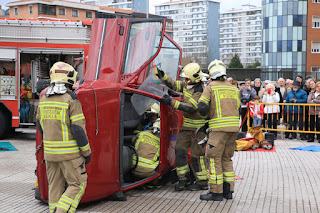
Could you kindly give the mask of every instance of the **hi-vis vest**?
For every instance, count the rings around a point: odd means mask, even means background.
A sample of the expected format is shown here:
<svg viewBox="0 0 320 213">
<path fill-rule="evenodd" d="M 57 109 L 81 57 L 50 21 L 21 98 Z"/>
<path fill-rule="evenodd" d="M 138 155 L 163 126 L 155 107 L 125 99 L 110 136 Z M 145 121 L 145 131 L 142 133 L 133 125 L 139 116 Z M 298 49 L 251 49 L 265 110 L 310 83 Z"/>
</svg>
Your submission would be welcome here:
<svg viewBox="0 0 320 213">
<path fill-rule="evenodd" d="M 149 131 L 141 131 L 137 136 L 138 138 L 135 144 L 135 149 L 137 150 L 138 158 L 138 162 L 137 166 L 135 170 L 137 172 L 143 173 L 147 173 L 151 172 L 155 170 L 159 164 L 160 144 L 160 139 Z M 135 154 L 133 157 L 133 165 L 137 164 L 136 163 L 137 157 Z"/>
<path fill-rule="evenodd" d="M 239 93 L 239 89 L 233 86 L 225 81 L 213 81 L 206 87 L 202 95 L 199 100 L 199 102 L 203 102 L 209 105 L 209 126 L 210 130 L 214 131 L 231 132 L 239 132 L 239 112 L 240 102 Z"/>
<path fill-rule="evenodd" d="M 204 125 L 206 122 L 205 118 L 201 116 L 198 110 L 198 100 L 200 97 L 202 93 L 200 92 L 195 92 L 195 88 L 196 86 L 190 89 L 187 89 L 187 86 L 185 82 L 181 81 L 177 81 L 173 80 L 170 76 L 165 75 L 161 80 L 169 82 L 170 85 L 171 83 L 171 89 L 172 89 L 178 92 L 183 92 L 183 101 L 181 102 L 176 100 L 172 100 L 171 106 L 176 109 L 178 109 L 180 104 L 188 106 L 194 108 L 196 111 L 193 113 L 183 112 L 183 122 L 182 129 L 189 130 L 193 130 L 198 128 Z M 202 85 L 197 85 L 202 87 L 204 86 Z"/>
<path fill-rule="evenodd" d="M 80 102 L 74 95 L 69 93 L 66 93 L 62 95 L 54 95 L 47 97 L 45 96 L 41 97 L 37 112 L 37 118 L 40 122 L 43 132 L 44 159 L 50 161 L 58 161 L 69 160 L 74 159 L 80 157 L 80 151 L 85 152 L 86 157 L 91 152 L 89 143 L 83 147 L 79 147 L 76 141 L 71 132 L 70 125 L 73 124 L 80 126 L 86 133 L 85 126 L 85 118 L 83 114 Z"/>
</svg>

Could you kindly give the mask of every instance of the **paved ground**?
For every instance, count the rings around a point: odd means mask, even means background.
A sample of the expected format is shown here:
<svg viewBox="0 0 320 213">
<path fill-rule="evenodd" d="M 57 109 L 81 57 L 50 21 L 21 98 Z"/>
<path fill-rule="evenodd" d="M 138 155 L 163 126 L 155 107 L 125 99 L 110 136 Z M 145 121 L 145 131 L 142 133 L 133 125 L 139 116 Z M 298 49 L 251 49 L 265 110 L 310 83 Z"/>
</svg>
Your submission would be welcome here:
<svg viewBox="0 0 320 213">
<path fill-rule="evenodd" d="M 208 202 L 200 201 L 199 197 L 202 192 L 175 192 L 172 185 L 168 185 L 162 189 L 154 190 L 132 190 L 126 193 L 127 197 L 127 202 L 106 201 L 106 200 L 80 206 L 79 212 L 246 212 L 244 213 L 253 212 L 320 212 L 320 153 L 301 151 L 295 151 L 288 148 L 303 145 L 320 145 L 317 143 L 309 143 L 298 141 L 276 140 L 276 152 L 236 152 L 234 160 L 236 175 L 245 179 L 241 180 L 236 180 L 236 189 L 233 200 L 220 202 Z M 0 152 L 0 213 L 9 212 L 48 212 L 48 206 L 34 199 L 34 193 L 33 189 L 36 178 L 34 172 L 36 162 L 34 153 L 35 151 L 35 133 L 19 133 L 7 140 L 1 140 L 10 142 L 20 151 L 4 152 Z"/>
</svg>

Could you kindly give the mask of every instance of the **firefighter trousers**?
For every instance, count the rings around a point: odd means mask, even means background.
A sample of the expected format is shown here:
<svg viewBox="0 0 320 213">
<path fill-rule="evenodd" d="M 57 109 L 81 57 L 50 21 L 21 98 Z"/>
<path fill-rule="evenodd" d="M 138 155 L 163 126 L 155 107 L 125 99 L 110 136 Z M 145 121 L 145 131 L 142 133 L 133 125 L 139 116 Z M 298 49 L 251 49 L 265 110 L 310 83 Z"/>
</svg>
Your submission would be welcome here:
<svg viewBox="0 0 320 213">
<path fill-rule="evenodd" d="M 46 161 L 46 166 L 49 191 L 49 205 L 50 213 L 56 208 L 56 213 L 75 212 L 78 205 L 85 190 L 87 183 L 87 175 L 83 156 L 76 159 L 58 162 Z M 66 187 L 67 182 L 67 189 Z"/>
<path fill-rule="evenodd" d="M 201 145 L 198 145 L 198 141 L 195 136 L 195 130 L 181 130 L 179 134 L 175 149 L 176 157 L 176 169 L 179 180 L 188 180 L 187 174 L 190 172 L 188 162 L 188 152 L 191 146 L 191 167 L 196 178 L 196 181 L 202 183 L 200 184 L 205 184 L 207 181 L 207 173 L 205 165 L 205 146 Z"/>
<path fill-rule="evenodd" d="M 234 185 L 235 177 L 233 167 L 232 157 L 233 157 L 236 145 L 237 132 L 209 132 L 209 140 L 207 145 L 206 154 L 206 164 L 208 172 L 208 179 L 210 190 L 210 192 L 215 193 L 223 193 L 223 182 L 226 182 L 230 184 L 230 191 L 233 192 L 234 190 Z"/>
</svg>

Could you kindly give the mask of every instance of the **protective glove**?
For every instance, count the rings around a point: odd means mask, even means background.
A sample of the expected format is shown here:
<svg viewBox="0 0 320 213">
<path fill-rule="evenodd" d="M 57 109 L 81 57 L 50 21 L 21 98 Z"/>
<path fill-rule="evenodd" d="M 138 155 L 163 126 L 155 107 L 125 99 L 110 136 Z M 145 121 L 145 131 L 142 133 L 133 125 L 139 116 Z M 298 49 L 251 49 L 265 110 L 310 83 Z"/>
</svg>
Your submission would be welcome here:
<svg viewBox="0 0 320 213">
<path fill-rule="evenodd" d="M 91 160 L 91 154 L 87 156 L 84 156 L 85 160 L 85 164 L 87 165 Z"/>
<path fill-rule="evenodd" d="M 158 78 L 161 79 L 164 77 L 165 74 L 164 71 L 161 70 L 161 69 L 157 67 L 157 71 L 155 72 L 156 76 L 160 77 Z"/>
<path fill-rule="evenodd" d="M 166 95 L 164 95 L 162 99 L 159 100 L 162 104 L 167 105 L 171 105 L 172 99 L 170 96 Z"/>
</svg>

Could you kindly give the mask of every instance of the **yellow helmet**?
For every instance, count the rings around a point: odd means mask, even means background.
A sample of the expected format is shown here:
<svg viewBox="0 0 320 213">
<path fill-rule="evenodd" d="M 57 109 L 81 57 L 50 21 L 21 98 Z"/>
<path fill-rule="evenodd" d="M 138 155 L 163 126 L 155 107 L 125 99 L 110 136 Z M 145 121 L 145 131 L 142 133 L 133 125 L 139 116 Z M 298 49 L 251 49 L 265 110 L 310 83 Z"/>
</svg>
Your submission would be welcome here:
<svg viewBox="0 0 320 213">
<path fill-rule="evenodd" d="M 151 109 L 145 112 L 150 113 L 152 113 L 159 114 L 160 110 L 160 108 L 159 104 L 155 103 L 151 106 Z"/>
<path fill-rule="evenodd" d="M 50 72 L 50 79 L 51 83 L 55 83 L 53 82 L 60 83 L 65 83 L 73 85 L 75 84 L 77 75 L 78 74 L 72 66 L 66 63 L 62 62 L 57 62 L 51 67 Z"/>
<path fill-rule="evenodd" d="M 223 76 L 226 76 L 226 68 L 225 64 L 221 61 L 216 59 L 216 60 L 213 61 L 209 64 L 208 69 L 209 73 L 211 77 L 209 78 L 213 79 L 216 79 Z"/>
<path fill-rule="evenodd" d="M 197 63 L 188 63 L 183 69 L 181 75 L 180 73 L 180 77 L 191 79 L 192 83 L 196 83 L 200 82 L 203 76 L 203 73 L 199 64 Z"/>
</svg>

